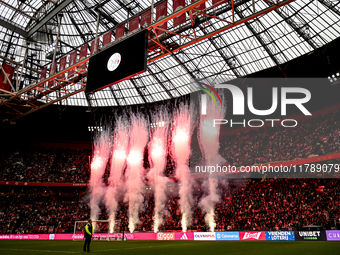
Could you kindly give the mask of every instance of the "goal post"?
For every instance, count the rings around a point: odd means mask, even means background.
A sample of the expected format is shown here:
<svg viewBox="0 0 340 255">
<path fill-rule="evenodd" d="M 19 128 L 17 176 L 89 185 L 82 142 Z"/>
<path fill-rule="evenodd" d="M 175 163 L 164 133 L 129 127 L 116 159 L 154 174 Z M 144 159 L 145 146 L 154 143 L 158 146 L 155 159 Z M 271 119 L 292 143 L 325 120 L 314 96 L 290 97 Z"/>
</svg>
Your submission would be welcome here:
<svg viewBox="0 0 340 255">
<path fill-rule="evenodd" d="M 94 230 L 94 239 L 92 240 L 112 240 L 115 238 L 110 238 L 110 233 L 118 233 L 120 230 L 120 220 L 115 220 L 114 228 L 110 231 L 110 221 L 108 220 L 93 220 L 92 223 Z M 79 240 L 83 240 L 84 233 L 85 227 L 88 222 L 89 221 L 75 221 L 73 237 L 73 241 Z"/>
</svg>

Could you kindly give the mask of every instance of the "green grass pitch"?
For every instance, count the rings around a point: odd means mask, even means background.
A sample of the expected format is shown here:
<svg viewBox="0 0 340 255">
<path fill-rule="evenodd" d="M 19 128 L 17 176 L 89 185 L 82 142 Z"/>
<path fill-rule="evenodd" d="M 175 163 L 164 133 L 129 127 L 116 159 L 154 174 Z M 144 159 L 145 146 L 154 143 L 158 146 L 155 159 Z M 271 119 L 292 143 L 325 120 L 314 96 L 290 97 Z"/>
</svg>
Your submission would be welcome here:
<svg viewBox="0 0 340 255">
<path fill-rule="evenodd" d="M 190 255 L 216 255 L 220 254 L 241 255 L 249 254 L 252 255 L 302 255 L 300 254 L 317 255 L 324 254 L 331 255 L 340 254 L 340 242 L 319 242 L 275 241 L 195 241 L 104 241 L 92 241 L 91 248 L 93 254 L 111 254 L 120 255 L 118 254 L 149 255 L 157 254 L 164 255 L 177 255 L 181 254 Z M 7 255 L 19 255 L 60 254 L 81 254 L 83 247 L 83 241 L 61 241 L 9 240 L 0 240 L 0 254 Z"/>
</svg>

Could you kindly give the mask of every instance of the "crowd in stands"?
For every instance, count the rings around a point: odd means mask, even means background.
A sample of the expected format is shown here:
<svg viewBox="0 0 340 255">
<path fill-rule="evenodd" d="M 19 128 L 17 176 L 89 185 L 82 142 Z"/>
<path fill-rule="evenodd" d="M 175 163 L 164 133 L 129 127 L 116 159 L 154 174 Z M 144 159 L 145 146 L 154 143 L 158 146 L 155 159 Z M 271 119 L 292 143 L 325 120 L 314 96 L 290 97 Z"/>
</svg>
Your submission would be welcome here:
<svg viewBox="0 0 340 255">
<path fill-rule="evenodd" d="M 272 179 L 264 180 L 258 179 L 248 180 L 234 179 L 227 181 L 220 181 L 217 191 L 220 197 L 220 201 L 215 206 L 216 231 L 237 230 L 279 230 L 296 229 L 299 222 L 302 226 L 315 225 L 321 225 L 329 229 L 340 223 L 340 179 Z M 47 231 L 72 233 L 75 220 L 88 220 L 90 215 L 89 202 L 85 193 L 85 189 L 79 191 L 72 188 L 67 192 L 54 189 L 25 187 L 25 190 L 20 191 L 20 187 L 2 187 L 0 193 L 0 228 L 1 234 L 10 233 L 47 233 Z M 175 185 L 173 189 L 168 195 L 162 215 L 164 221 L 160 227 L 160 231 L 181 231 L 181 215 L 178 196 Z M 136 231 L 143 232 L 153 232 L 154 198 L 151 187 L 145 186 L 143 207 L 139 215 L 140 222 L 136 227 Z M 201 183 L 197 182 L 193 187 L 193 201 L 192 205 L 193 219 L 188 231 L 204 231 L 209 230 L 205 221 L 200 202 L 205 192 L 202 187 Z M 122 200 L 119 203 L 116 219 L 119 225 L 116 229 L 128 231 L 128 204 Z M 101 205 L 101 212 L 98 219 L 108 220 L 108 216 L 105 207 Z"/>
<path fill-rule="evenodd" d="M 2 151 L 0 163 L 0 180 L 5 181 L 43 182 L 68 182 L 81 183 L 88 182 L 90 174 L 89 169 L 89 158 L 91 154 L 90 150 L 82 150 L 60 149 L 37 147 L 30 148 L 21 148 L 20 151 L 8 152 Z"/>
<path fill-rule="evenodd" d="M 340 152 L 340 111 L 335 111 L 322 116 L 318 116 L 304 121 L 293 128 L 287 128 L 279 126 L 273 128 L 269 127 L 259 129 L 245 133 L 241 133 L 231 136 L 225 136 L 221 141 L 221 155 L 226 158 L 233 158 L 233 162 L 236 166 L 257 164 L 269 162 L 288 161 L 296 159 L 307 158 L 311 155 L 322 155 Z"/>
<path fill-rule="evenodd" d="M 237 166 L 243 166 L 271 162 L 290 161 L 296 159 L 306 158 L 317 155 L 324 155 L 340 152 L 340 111 L 335 111 L 322 116 L 318 116 L 302 122 L 296 127 L 292 128 L 276 127 L 264 127 L 243 133 L 238 133 L 234 135 L 226 135 L 220 138 L 220 154 L 231 164 Z M 89 166 L 91 154 L 91 150 L 49 149 L 38 147 L 24 149 L 12 152 L 2 151 L 0 162 L 0 180 L 7 181 L 48 182 L 68 182 L 81 183 L 88 182 L 90 174 Z M 195 166 L 202 157 L 197 144 L 192 146 L 192 152 L 190 158 L 190 163 Z M 174 162 L 168 155 L 165 173 L 169 178 L 175 176 Z M 146 153 L 144 161 L 144 167 L 149 168 L 150 164 Z M 107 181 L 109 174 L 109 167 L 108 167 L 103 180 Z"/>
<path fill-rule="evenodd" d="M 75 220 L 86 220 L 89 216 L 89 211 L 87 205 L 82 203 L 79 199 L 79 192 L 75 190 L 72 191 L 72 197 L 65 197 L 61 196 L 60 192 L 55 191 L 45 188 L 31 188 L 25 187 L 22 191 L 20 187 L 14 187 L 5 186 L 1 188 L 0 197 L 0 234 L 17 233 L 47 233 L 52 226 L 52 232 L 72 232 Z"/>
</svg>

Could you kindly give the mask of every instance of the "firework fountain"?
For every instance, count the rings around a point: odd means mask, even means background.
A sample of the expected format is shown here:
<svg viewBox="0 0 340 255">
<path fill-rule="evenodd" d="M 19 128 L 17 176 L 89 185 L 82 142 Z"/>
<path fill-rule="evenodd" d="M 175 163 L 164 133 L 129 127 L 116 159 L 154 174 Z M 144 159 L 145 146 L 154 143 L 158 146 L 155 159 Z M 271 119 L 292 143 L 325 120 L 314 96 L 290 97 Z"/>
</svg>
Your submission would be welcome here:
<svg viewBox="0 0 340 255">
<path fill-rule="evenodd" d="M 127 123 L 126 118 L 120 117 L 116 122 L 114 133 L 114 138 L 112 154 L 111 158 L 110 171 L 110 175 L 108 179 L 109 185 L 107 188 L 105 196 L 105 203 L 109 217 L 109 225 L 110 233 L 112 233 L 114 229 L 116 211 L 117 211 L 118 202 L 116 197 L 119 189 L 121 189 L 124 184 L 122 178 L 123 171 L 126 164 L 127 151 L 128 147 L 129 138 L 128 133 Z"/>
<path fill-rule="evenodd" d="M 182 104 L 176 114 L 173 124 L 172 137 L 172 155 L 175 161 L 176 167 L 176 178 L 178 178 L 180 185 L 179 189 L 179 193 L 180 201 L 179 199 L 180 208 L 182 215 L 181 223 L 183 232 L 186 232 L 187 228 L 191 223 L 192 219 L 192 214 L 191 207 L 193 198 L 192 197 L 192 184 L 190 180 L 190 169 L 188 165 L 189 158 L 190 154 L 190 144 L 191 132 L 189 106 Z"/>
<path fill-rule="evenodd" d="M 166 166 L 167 160 L 167 139 L 168 127 L 169 119 L 165 110 L 163 109 L 153 118 L 154 128 L 150 131 L 152 131 L 152 135 L 151 140 L 149 144 L 149 161 L 152 162 L 153 167 L 148 174 L 148 178 L 151 182 L 154 190 L 155 203 L 154 214 L 154 233 L 158 232 L 159 226 L 163 224 L 163 217 L 161 216 L 162 210 L 164 210 L 166 195 L 165 191 L 168 180 L 168 178 L 164 176 L 164 171 Z"/>
<path fill-rule="evenodd" d="M 103 195 L 105 191 L 105 187 L 103 182 L 103 178 L 109 157 L 110 151 L 110 145 L 111 137 L 110 130 L 106 128 L 96 136 L 94 140 L 93 155 L 91 166 L 91 174 L 89 183 L 90 191 L 90 198 L 91 220 L 97 220 L 99 215 L 100 211 L 99 205 L 102 199 Z"/>
<path fill-rule="evenodd" d="M 148 141 L 147 121 L 140 115 L 132 115 L 131 120 L 130 135 L 130 145 L 129 143 L 130 150 L 127 159 L 127 168 L 125 174 L 127 192 L 125 196 L 125 201 L 129 203 L 129 208 L 128 212 L 129 218 L 129 224 L 128 226 L 131 233 L 133 232 L 137 223 L 139 223 L 139 213 L 142 207 L 143 199 L 142 191 L 143 183 L 142 179 L 144 172 L 143 163 L 144 149 Z"/>
<path fill-rule="evenodd" d="M 214 127 L 213 123 L 214 119 L 224 119 L 225 109 L 224 107 L 219 105 L 214 105 L 213 100 L 207 100 L 207 111 L 206 115 L 200 115 L 200 124 L 198 132 L 198 139 L 203 158 L 206 166 L 214 166 L 218 165 L 222 166 L 225 162 L 225 161 L 219 153 L 219 146 L 220 148 L 219 140 L 220 126 L 218 125 Z M 204 213 L 206 213 L 205 217 L 205 221 L 209 228 L 213 233 L 216 225 L 215 220 L 215 211 L 214 204 L 219 201 L 219 194 L 217 193 L 218 179 L 210 176 L 205 180 L 204 180 L 202 185 L 206 194 L 199 203 Z"/>
</svg>

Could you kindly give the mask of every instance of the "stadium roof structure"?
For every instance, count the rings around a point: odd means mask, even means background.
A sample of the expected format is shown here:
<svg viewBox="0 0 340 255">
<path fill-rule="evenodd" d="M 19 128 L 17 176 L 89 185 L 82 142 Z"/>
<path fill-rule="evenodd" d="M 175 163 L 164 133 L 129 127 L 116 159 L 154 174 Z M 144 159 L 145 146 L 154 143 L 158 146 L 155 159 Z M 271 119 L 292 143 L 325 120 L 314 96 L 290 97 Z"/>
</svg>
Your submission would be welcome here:
<svg viewBox="0 0 340 255">
<path fill-rule="evenodd" d="M 203 0 L 194 1 L 185 0 L 185 6 L 174 9 L 182 1 L 170 0 L 153 1 L 148 0 L 0 0 L 0 64 L 6 63 L 15 67 L 13 79 L 9 90 L 0 89 L 0 119 L 14 120 L 52 104 L 97 107 L 146 104 L 178 97 L 191 93 L 189 84 L 196 79 L 205 81 L 210 84 L 223 82 L 248 75 L 275 66 L 284 74 L 284 65 L 295 58 L 314 51 L 340 37 L 340 2 L 331 0 Z M 147 67 L 146 72 L 99 91 L 90 96 L 85 96 L 86 70 L 79 69 L 81 65 L 88 62 L 89 56 L 121 41 L 143 29 L 149 29 L 149 35 Z M 65 65 L 61 67 L 60 59 L 68 60 L 72 52 L 87 44 L 91 45 L 85 58 L 69 67 Z M 131 31 L 132 22 L 151 10 L 153 19 L 152 23 Z M 46 75 L 46 71 L 53 65 L 53 60 L 57 60 L 59 73 Z M 167 13 L 156 20 L 158 6 L 166 5 Z M 71 80 L 63 74 L 69 71 L 74 71 L 79 78 Z M 174 24 L 174 18 L 182 17 L 180 24 Z M 104 34 L 111 43 L 104 45 Z M 54 83 L 53 87 L 44 85 L 50 81 Z M 99 43 L 94 44 L 95 38 L 99 38 Z M 166 21 L 168 27 L 163 29 Z M 122 37 L 116 36 L 122 32 Z"/>
</svg>

